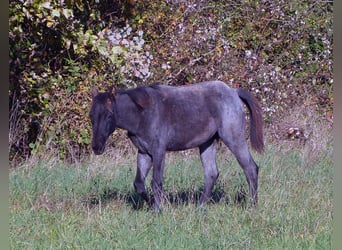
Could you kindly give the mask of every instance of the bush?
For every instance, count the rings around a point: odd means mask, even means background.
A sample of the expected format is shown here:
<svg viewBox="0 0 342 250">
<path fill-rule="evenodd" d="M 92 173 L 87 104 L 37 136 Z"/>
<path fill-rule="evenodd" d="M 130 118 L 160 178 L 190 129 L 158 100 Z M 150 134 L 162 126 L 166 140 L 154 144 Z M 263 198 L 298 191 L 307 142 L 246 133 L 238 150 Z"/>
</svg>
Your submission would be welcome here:
<svg viewBox="0 0 342 250">
<path fill-rule="evenodd" d="M 171 85 L 181 85 L 215 79 L 223 80 L 233 87 L 244 87 L 256 94 L 263 107 L 267 123 L 272 123 L 296 106 L 314 107 L 320 118 L 332 115 L 333 98 L 332 93 L 332 2 L 315 2 L 295 0 L 287 1 L 187 1 L 82 1 L 78 0 L 60 1 L 10 1 L 9 39 L 10 43 L 10 158 L 14 163 L 33 154 L 42 155 L 49 151 L 64 160 L 76 161 L 89 154 L 90 130 L 88 115 L 90 100 L 89 92 L 92 86 L 97 85 L 103 90 L 111 85 L 127 88 L 159 81 Z"/>
</svg>

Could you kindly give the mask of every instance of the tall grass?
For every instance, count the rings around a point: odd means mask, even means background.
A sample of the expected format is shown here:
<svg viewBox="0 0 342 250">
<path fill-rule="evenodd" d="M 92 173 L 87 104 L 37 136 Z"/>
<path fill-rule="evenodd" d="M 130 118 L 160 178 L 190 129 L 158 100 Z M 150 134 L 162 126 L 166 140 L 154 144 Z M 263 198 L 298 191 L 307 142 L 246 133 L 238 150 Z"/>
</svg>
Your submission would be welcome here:
<svg viewBox="0 0 342 250">
<path fill-rule="evenodd" d="M 220 150 L 217 157 L 220 173 L 218 181 L 214 188 L 212 201 L 204 210 L 195 206 L 203 184 L 202 169 L 198 155 L 192 152 L 187 155 L 183 153 L 168 154 L 164 178 L 165 199 L 162 214 L 156 215 L 140 202 L 133 189 L 132 183 L 135 175 L 135 157 L 122 158 L 97 157 L 82 165 L 72 167 L 57 163 L 52 159 L 12 169 L 9 177 L 10 193 L 10 249 L 206 249 L 330 249 L 332 231 L 333 165 L 330 153 L 323 153 L 313 160 L 305 155 L 302 150 L 281 151 L 275 145 L 270 145 L 264 155 L 254 155 L 260 167 L 259 192 L 259 207 L 256 211 L 244 206 L 244 201 L 237 202 L 236 195 L 248 191 L 244 175 L 236 161 L 227 150 Z"/>
</svg>

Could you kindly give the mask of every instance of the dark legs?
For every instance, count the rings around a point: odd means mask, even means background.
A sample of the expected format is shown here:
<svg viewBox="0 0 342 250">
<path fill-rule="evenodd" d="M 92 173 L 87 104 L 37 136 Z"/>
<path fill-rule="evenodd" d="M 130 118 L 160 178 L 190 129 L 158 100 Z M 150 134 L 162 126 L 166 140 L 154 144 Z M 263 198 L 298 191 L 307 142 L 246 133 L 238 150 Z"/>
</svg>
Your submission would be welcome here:
<svg viewBox="0 0 342 250">
<path fill-rule="evenodd" d="M 146 192 L 145 185 L 145 180 L 152 165 L 152 160 L 150 156 L 146 154 L 143 154 L 139 152 L 137 158 L 137 169 L 136 176 L 134 182 L 134 186 L 137 193 L 141 195 L 141 196 L 146 202 L 150 204 L 151 202 L 148 197 L 147 190 Z"/>
<path fill-rule="evenodd" d="M 137 171 L 134 183 L 135 191 L 149 204 L 153 204 L 154 209 L 156 212 L 160 211 L 161 200 L 163 195 L 162 186 L 165 158 L 165 152 L 155 156 L 152 158 L 149 154 L 138 153 L 137 159 Z M 245 174 L 249 187 L 251 205 L 254 207 L 257 206 L 258 200 L 257 190 L 258 188 L 258 166 L 254 161 L 250 153 L 245 139 L 244 134 L 222 135 L 219 131 L 219 135 L 235 156 L 243 170 Z M 203 167 L 204 175 L 204 190 L 200 197 L 199 204 L 201 206 L 205 205 L 210 198 L 212 189 L 219 175 L 216 164 L 216 142 L 214 138 L 199 147 L 200 151 L 200 155 Z M 153 173 L 151 185 L 153 194 L 153 200 L 150 199 L 145 188 L 145 179 L 153 164 Z"/>
<path fill-rule="evenodd" d="M 244 136 L 240 137 L 229 140 L 228 141 L 226 137 L 222 138 L 224 142 L 230 149 L 234 154 L 243 170 L 247 180 L 249 187 L 250 196 L 250 200 L 252 207 L 257 206 L 258 200 L 257 192 L 258 186 L 258 167 L 254 161 L 250 153 Z M 204 190 L 200 198 L 199 205 L 201 206 L 205 205 L 208 201 L 210 197 L 213 186 L 215 182 L 218 177 L 218 172 L 216 164 L 216 145 L 215 140 L 212 140 L 200 146 L 201 159 L 204 171 L 204 177 L 205 181 L 204 186 Z"/>
<path fill-rule="evenodd" d="M 250 202 L 252 207 L 256 207 L 258 202 L 257 190 L 258 188 L 258 167 L 254 161 L 247 147 L 243 147 L 238 149 L 232 149 L 232 151 L 236 157 L 240 165 L 243 169 L 245 175 L 249 186 L 250 198 Z"/>
<path fill-rule="evenodd" d="M 163 174 L 165 159 L 165 154 L 158 156 L 154 157 L 152 164 L 152 157 L 147 154 L 139 153 L 137 159 L 137 171 L 136 176 L 134 182 L 134 186 L 137 193 L 140 194 L 143 199 L 150 205 L 152 204 L 152 200 L 148 196 L 145 186 L 145 180 L 153 163 L 153 175 L 151 184 L 152 188 L 153 196 L 153 205 L 155 210 L 158 211 L 160 210 L 160 206 L 162 194 L 162 186 Z"/>
<path fill-rule="evenodd" d="M 216 164 L 216 143 L 214 139 L 213 139 L 199 147 L 200 151 L 200 155 L 202 163 L 204 174 L 204 190 L 200 198 L 199 205 L 201 206 L 205 205 L 208 201 L 210 197 L 212 189 L 218 177 L 218 172 Z"/>
<path fill-rule="evenodd" d="M 258 170 L 259 168 L 253 159 L 249 151 L 245 137 L 244 133 L 230 133 L 230 135 L 224 135 L 220 134 L 220 136 L 225 144 L 226 144 L 235 156 L 237 160 L 242 168 L 246 177 L 249 187 L 251 207 L 256 207 L 258 202 L 258 197 L 257 193 L 258 185 Z M 226 131 L 230 131 L 227 128 Z"/>
<path fill-rule="evenodd" d="M 162 188 L 163 176 L 165 160 L 165 153 L 161 155 L 154 157 L 153 162 L 153 174 L 151 184 L 153 196 L 153 203 L 154 211 L 158 213 L 161 209 L 160 204 L 161 206 L 161 201 L 163 194 Z"/>
</svg>

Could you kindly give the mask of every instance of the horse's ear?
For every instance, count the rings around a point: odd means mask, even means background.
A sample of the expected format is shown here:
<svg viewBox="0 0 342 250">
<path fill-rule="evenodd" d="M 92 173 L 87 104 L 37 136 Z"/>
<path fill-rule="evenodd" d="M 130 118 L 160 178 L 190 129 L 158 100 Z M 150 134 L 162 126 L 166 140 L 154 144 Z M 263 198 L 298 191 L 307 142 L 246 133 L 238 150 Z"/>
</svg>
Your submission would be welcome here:
<svg viewBox="0 0 342 250">
<path fill-rule="evenodd" d="M 91 91 L 92 97 L 93 98 L 98 95 L 98 88 L 95 86 L 94 86 Z"/>
<path fill-rule="evenodd" d="M 113 84 L 112 86 L 111 86 L 107 89 L 107 93 L 108 92 L 114 96 L 116 95 L 116 90 Z"/>
<path fill-rule="evenodd" d="M 107 98 L 105 104 L 105 108 L 111 113 L 113 113 L 112 105 L 112 101 L 111 98 Z"/>
</svg>

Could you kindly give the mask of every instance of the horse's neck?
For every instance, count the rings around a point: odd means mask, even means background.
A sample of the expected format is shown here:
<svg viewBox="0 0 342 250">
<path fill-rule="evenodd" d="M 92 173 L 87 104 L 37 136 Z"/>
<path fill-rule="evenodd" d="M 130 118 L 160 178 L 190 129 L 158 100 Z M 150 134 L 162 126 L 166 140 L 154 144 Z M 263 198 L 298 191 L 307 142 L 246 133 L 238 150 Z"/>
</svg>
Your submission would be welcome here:
<svg viewBox="0 0 342 250">
<path fill-rule="evenodd" d="M 139 123 L 140 117 L 140 113 L 139 109 L 135 103 L 126 95 L 118 95 L 116 98 L 116 119 L 117 127 L 124 129 L 132 133 L 136 133 Z"/>
</svg>

